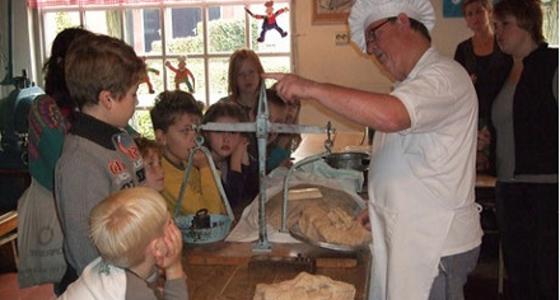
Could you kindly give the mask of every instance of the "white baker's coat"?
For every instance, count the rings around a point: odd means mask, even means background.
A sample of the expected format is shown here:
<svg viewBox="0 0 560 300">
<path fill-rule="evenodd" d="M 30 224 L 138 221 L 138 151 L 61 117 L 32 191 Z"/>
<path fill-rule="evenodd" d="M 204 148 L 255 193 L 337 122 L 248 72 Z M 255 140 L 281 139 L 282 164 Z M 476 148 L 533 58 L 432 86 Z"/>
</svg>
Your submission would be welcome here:
<svg viewBox="0 0 560 300">
<path fill-rule="evenodd" d="M 480 225 L 478 211 L 474 202 L 475 166 L 478 106 L 475 90 L 468 75 L 460 65 L 442 56 L 435 49 L 429 48 L 405 80 L 397 84 L 392 94 L 403 102 L 411 118 L 411 128 L 401 132 L 388 134 L 376 132 L 373 145 L 368 190 L 370 196 L 369 211 L 372 227 L 373 243 L 372 250 L 373 256 L 372 273 L 369 298 L 377 300 L 383 299 L 406 300 L 427 299 L 442 256 L 463 253 L 481 244 L 482 231 Z"/>
</svg>

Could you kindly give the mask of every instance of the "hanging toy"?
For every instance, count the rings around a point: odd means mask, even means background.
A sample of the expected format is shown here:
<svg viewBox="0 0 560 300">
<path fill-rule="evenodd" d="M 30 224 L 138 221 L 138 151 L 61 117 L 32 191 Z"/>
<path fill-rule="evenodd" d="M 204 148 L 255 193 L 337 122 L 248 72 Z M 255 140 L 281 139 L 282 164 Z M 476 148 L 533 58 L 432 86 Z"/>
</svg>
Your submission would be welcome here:
<svg viewBox="0 0 560 300">
<path fill-rule="evenodd" d="M 146 69 L 146 73 L 144 77 L 141 82 L 142 83 L 146 83 L 148 86 L 148 90 L 150 94 L 154 94 L 155 92 L 153 88 L 153 86 L 150 80 L 149 74 L 150 72 L 156 74 L 154 75 L 159 75 L 160 73 L 160 71 L 154 68 L 148 67 Z M 146 61 L 146 57 L 142 57 L 145 63 Z"/>
<path fill-rule="evenodd" d="M 175 83 L 175 87 L 178 91 L 180 88 L 180 83 L 186 83 L 187 87 L 189 93 L 194 93 L 195 87 L 195 79 L 192 73 L 186 66 L 186 57 L 181 55 L 178 59 L 178 64 L 177 68 L 173 67 L 171 63 L 168 60 L 165 64 L 169 69 L 175 73 L 175 77 L 174 79 Z M 192 85 L 191 83 L 192 80 Z"/>
<path fill-rule="evenodd" d="M 287 11 L 289 11 L 288 7 L 283 8 L 278 10 L 275 13 L 273 7 L 275 1 L 268 1 L 264 4 L 266 8 L 266 15 L 259 15 L 253 14 L 246 6 L 245 8 L 246 12 L 251 16 L 256 19 L 263 19 L 263 21 L 260 36 L 257 40 L 259 42 L 264 42 L 266 33 L 268 30 L 275 29 L 279 32 L 283 38 L 289 34 L 277 25 L 276 18 L 277 16 Z"/>
</svg>

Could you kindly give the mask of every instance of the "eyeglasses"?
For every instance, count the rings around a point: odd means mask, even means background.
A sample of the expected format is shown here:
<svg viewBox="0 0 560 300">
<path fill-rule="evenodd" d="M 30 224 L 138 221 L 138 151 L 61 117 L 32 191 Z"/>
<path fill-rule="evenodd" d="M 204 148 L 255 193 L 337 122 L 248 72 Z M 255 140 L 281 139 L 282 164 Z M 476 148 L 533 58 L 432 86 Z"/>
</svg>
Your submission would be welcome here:
<svg viewBox="0 0 560 300">
<path fill-rule="evenodd" d="M 375 42 L 377 41 L 376 31 L 386 24 L 392 20 L 389 18 L 384 21 L 376 26 L 368 30 L 365 35 L 366 39 L 366 43 Z"/>
</svg>

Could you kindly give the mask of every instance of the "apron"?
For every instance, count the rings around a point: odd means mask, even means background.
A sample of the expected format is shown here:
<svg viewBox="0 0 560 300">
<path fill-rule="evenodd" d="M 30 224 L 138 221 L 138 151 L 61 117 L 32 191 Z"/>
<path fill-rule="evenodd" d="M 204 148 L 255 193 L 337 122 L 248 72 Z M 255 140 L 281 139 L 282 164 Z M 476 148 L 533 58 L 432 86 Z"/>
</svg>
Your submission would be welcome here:
<svg viewBox="0 0 560 300">
<path fill-rule="evenodd" d="M 422 216 L 420 210 L 413 214 L 395 212 L 372 203 L 369 207 L 369 213 L 372 224 L 373 241 L 372 252 L 373 256 L 372 271 L 372 278 L 370 284 L 369 299 L 379 300 L 384 299 L 427 299 L 434 279 L 438 273 L 438 266 L 443 245 L 455 212 L 445 211 L 431 212 Z M 419 231 L 423 234 L 415 234 Z M 411 221 L 410 218 L 417 218 Z"/>
<path fill-rule="evenodd" d="M 458 211 L 442 206 L 435 195 L 439 192 L 417 179 L 414 168 L 419 166 L 407 158 L 399 140 L 379 134 L 374 142 L 368 186 L 370 198 L 368 210 L 372 227 L 373 242 L 371 247 L 373 258 L 368 300 L 415 300 L 428 299 L 433 281 L 437 274 L 442 251 L 454 217 Z M 474 204 L 462 209 L 476 209 Z M 384 149 L 374 150 L 382 145 Z"/>
</svg>

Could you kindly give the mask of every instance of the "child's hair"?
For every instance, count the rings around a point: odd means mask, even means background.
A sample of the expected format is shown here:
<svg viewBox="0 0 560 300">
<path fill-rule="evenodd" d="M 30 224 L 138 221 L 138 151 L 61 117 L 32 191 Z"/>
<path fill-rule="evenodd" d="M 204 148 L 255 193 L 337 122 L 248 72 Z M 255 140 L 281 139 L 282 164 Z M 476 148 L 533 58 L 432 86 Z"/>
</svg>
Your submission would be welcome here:
<svg viewBox="0 0 560 300">
<path fill-rule="evenodd" d="M 118 267 L 127 268 L 137 265 L 145 259 L 145 249 L 152 240 L 163 235 L 165 225 L 169 218 L 169 214 L 164 200 L 158 192 L 150 188 L 142 187 L 135 187 L 114 193 L 102 201 L 93 208 L 90 215 L 90 237 L 104 260 Z"/>
<path fill-rule="evenodd" d="M 248 118 L 246 112 L 239 105 L 235 103 L 230 101 L 226 101 L 222 100 L 210 106 L 204 115 L 201 122 L 203 124 L 210 122 L 215 122 L 218 118 L 223 117 L 229 117 L 237 119 L 240 122 L 248 122 Z"/>
<path fill-rule="evenodd" d="M 74 101 L 72 101 L 66 84 L 64 68 L 65 64 L 67 51 L 74 40 L 82 36 L 93 34 L 89 31 L 78 27 L 66 28 L 58 34 L 52 44 L 50 57 L 43 66 L 43 71 L 45 75 L 45 90 L 46 94 L 51 95 L 56 100 L 58 107 L 67 107 L 72 110 L 76 105 Z"/>
<path fill-rule="evenodd" d="M 146 66 L 144 61 L 136 55 L 134 49 L 121 40 L 105 35 L 90 34 L 80 37 L 73 42 L 67 52 L 65 68 L 67 86 L 71 96 L 80 109 L 87 105 L 98 105 L 98 95 L 104 90 L 109 92 L 118 99 L 124 97 L 129 89 L 140 82 L 146 73 Z"/>
<path fill-rule="evenodd" d="M 147 138 L 145 137 L 135 137 L 134 140 L 139 150 L 142 157 L 146 157 L 149 153 L 149 151 L 154 151 L 159 154 L 161 154 L 162 153 L 160 145 L 155 141 Z"/>
<path fill-rule="evenodd" d="M 202 112 L 197 102 L 191 94 L 180 90 L 176 90 L 172 91 L 164 91 L 157 96 L 154 107 L 150 111 L 150 115 L 154 130 L 161 130 L 166 131 L 174 123 L 176 118 L 185 114 L 189 114 L 202 117 Z"/>
<path fill-rule="evenodd" d="M 274 88 L 268 88 L 267 90 L 266 88 L 267 103 L 269 107 L 271 105 L 269 104 L 275 105 L 281 108 L 287 108 L 287 104 L 279 96 Z M 257 103 L 255 103 L 254 108 L 252 112 L 254 117 L 257 115 L 258 111 L 258 100 L 257 98 Z"/>
<path fill-rule="evenodd" d="M 237 82 L 237 72 L 240 68 L 242 63 L 246 60 L 251 60 L 256 65 L 259 77 L 263 72 L 264 74 L 264 69 L 257 54 L 253 51 L 248 49 L 239 49 L 234 52 L 230 57 L 228 75 L 228 93 L 236 99 L 239 95 L 239 90 Z M 259 82 L 259 87 L 262 83 L 262 77 Z"/>
</svg>

